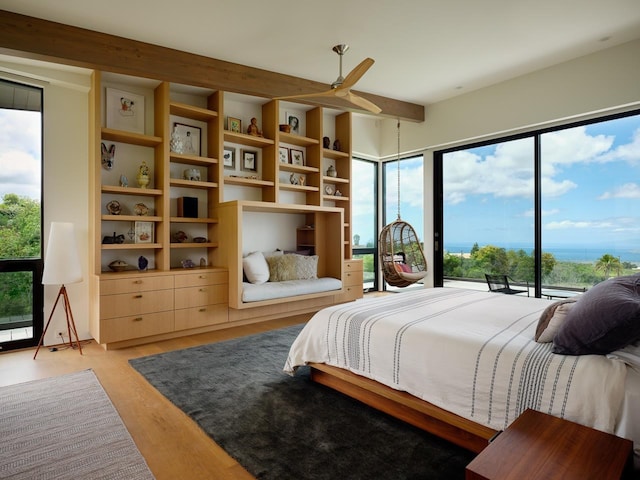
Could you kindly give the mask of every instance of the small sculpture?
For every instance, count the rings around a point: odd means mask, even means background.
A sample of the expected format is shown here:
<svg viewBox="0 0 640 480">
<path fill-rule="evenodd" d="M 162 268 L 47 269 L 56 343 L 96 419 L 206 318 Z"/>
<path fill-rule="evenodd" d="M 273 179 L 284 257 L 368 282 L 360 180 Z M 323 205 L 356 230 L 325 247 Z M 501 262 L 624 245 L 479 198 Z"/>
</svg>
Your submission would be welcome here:
<svg viewBox="0 0 640 480">
<path fill-rule="evenodd" d="M 186 242 L 188 238 L 186 233 L 183 231 L 178 231 L 174 233 L 173 238 L 176 243 L 182 243 Z"/>
<path fill-rule="evenodd" d="M 260 130 L 257 125 L 257 120 L 254 116 L 254 118 L 251 118 L 250 124 L 247 129 L 247 132 L 249 135 L 262 137 L 263 136 L 261 131 Z"/>
<path fill-rule="evenodd" d="M 334 166 L 332 165 L 330 165 L 327 170 L 326 173 L 327 176 L 331 177 L 335 177 L 337 176 L 337 172 Z"/>
<path fill-rule="evenodd" d="M 108 150 L 105 144 L 101 142 L 101 159 L 103 168 L 109 171 L 112 170 L 114 164 L 115 148 L 116 148 L 115 143 L 111 145 Z"/>
<path fill-rule="evenodd" d="M 143 271 L 147 269 L 148 265 L 148 261 L 144 256 L 140 256 L 138 259 L 138 269 L 141 271 Z"/>
<path fill-rule="evenodd" d="M 120 234 L 118 235 L 114 232 L 112 236 L 107 236 L 103 237 L 102 244 L 123 244 L 125 240 L 125 238 L 124 234 Z"/>
<path fill-rule="evenodd" d="M 205 237 L 197 236 L 199 237 L 194 237 L 193 240 L 194 243 L 206 243 L 207 239 Z"/>
<path fill-rule="evenodd" d="M 127 263 L 121 260 L 115 260 L 108 265 L 111 270 L 118 272 L 123 271 L 128 267 Z"/>
<path fill-rule="evenodd" d="M 193 168 L 187 168 L 189 169 L 184 169 L 183 174 L 184 179 L 194 181 L 200 181 L 201 179 L 201 174 L 199 169 Z"/>
<path fill-rule="evenodd" d="M 201 257 L 200 262 L 200 267 L 203 268 L 207 266 L 207 260 L 203 257 Z"/>
<path fill-rule="evenodd" d="M 120 177 L 120 186 L 123 187 L 128 187 L 128 180 L 127 178 L 123 173 Z"/>
<path fill-rule="evenodd" d="M 143 203 L 138 203 L 134 206 L 133 210 L 135 215 L 140 216 L 147 216 L 149 212 L 149 208 Z"/>
<path fill-rule="evenodd" d="M 291 184 L 294 185 L 298 185 L 299 182 L 297 177 L 296 177 L 294 173 L 291 173 L 289 179 Z"/>
<path fill-rule="evenodd" d="M 149 181 L 149 167 L 147 166 L 145 161 L 142 161 L 141 165 L 140 165 L 136 179 L 140 188 L 147 188 Z"/>
<path fill-rule="evenodd" d="M 323 147 L 326 148 L 330 148 L 330 146 L 331 142 L 329 137 L 325 136 L 323 138 Z"/>
<path fill-rule="evenodd" d="M 333 150 L 337 151 L 341 151 L 341 144 L 339 140 L 337 138 L 334 142 L 333 146 Z"/>
<path fill-rule="evenodd" d="M 194 268 L 195 266 L 194 262 L 190 259 L 186 259 L 181 261 L 181 264 L 183 268 Z"/>
<path fill-rule="evenodd" d="M 115 200 L 112 200 L 106 204 L 106 208 L 109 214 L 114 215 L 120 215 L 121 213 L 121 206 L 119 202 Z"/>
</svg>

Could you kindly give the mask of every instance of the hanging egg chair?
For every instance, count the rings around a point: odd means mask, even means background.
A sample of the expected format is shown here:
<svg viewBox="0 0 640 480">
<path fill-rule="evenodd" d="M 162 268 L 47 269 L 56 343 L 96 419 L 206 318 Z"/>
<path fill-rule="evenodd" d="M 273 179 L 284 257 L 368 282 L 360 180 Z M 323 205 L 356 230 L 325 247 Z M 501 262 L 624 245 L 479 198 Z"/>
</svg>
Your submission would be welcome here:
<svg viewBox="0 0 640 480">
<path fill-rule="evenodd" d="M 398 131 L 398 213 L 397 220 L 385 226 L 379 235 L 378 244 L 380 263 L 384 278 L 387 283 L 396 287 L 407 287 L 424 278 L 427 274 L 427 264 L 421 244 L 415 231 L 411 225 L 401 219 L 400 212 L 400 124 L 399 120 L 397 125 Z"/>
</svg>

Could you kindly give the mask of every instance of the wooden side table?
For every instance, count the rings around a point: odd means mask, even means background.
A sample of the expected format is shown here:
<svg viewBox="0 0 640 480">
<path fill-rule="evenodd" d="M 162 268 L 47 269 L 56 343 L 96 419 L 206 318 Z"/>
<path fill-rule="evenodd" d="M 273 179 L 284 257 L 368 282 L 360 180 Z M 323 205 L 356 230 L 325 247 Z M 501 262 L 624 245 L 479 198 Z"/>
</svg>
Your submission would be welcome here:
<svg viewBox="0 0 640 480">
<path fill-rule="evenodd" d="M 466 468 L 466 480 L 519 480 L 523 479 L 602 480 L 631 478 L 633 466 L 632 461 L 633 442 L 616 436 L 533 410 L 528 409 L 521 415 L 503 432 L 496 437 Z"/>
</svg>

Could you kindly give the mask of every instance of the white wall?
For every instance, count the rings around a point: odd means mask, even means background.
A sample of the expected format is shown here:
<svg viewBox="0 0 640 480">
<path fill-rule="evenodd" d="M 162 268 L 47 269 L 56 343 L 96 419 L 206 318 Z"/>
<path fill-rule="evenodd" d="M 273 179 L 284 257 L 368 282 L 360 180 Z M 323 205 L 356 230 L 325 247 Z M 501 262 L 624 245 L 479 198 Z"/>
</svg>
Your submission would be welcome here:
<svg viewBox="0 0 640 480">
<path fill-rule="evenodd" d="M 56 221 L 72 222 L 75 227 L 84 280 L 80 283 L 68 285 L 67 290 L 78 333 L 81 339 L 91 338 L 89 334 L 89 293 L 88 270 L 89 183 L 88 106 L 89 76 L 77 69 L 63 69 L 34 66 L 9 61 L 7 57 L 0 57 L 0 77 L 11 80 L 42 87 L 44 91 L 43 164 L 44 252 L 47 244 L 51 222 Z M 66 330 L 66 320 L 62 303 L 58 304 L 45 339 L 45 344 L 60 343 L 60 339 L 55 337 L 56 331 Z M 50 314 L 60 286 L 45 286 L 44 313 L 46 322 Z"/>
</svg>

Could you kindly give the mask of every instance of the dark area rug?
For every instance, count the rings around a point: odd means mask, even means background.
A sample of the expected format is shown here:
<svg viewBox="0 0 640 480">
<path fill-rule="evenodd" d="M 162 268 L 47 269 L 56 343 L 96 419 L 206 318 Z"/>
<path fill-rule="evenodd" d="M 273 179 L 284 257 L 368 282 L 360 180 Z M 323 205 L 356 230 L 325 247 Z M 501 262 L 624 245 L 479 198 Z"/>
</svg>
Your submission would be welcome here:
<svg viewBox="0 0 640 480">
<path fill-rule="evenodd" d="M 327 479 L 417 479 L 442 480 L 463 479 L 465 467 L 471 460 L 474 454 L 388 416 L 328 388 L 310 382 L 308 368 L 301 368 L 293 378 L 282 371 L 291 344 L 302 326 L 295 326 L 222 342 L 130 360 L 131 365 L 165 396 L 197 422 L 208 435 L 257 478 L 285 480 Z"/>
</svg>

